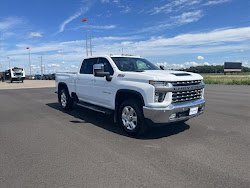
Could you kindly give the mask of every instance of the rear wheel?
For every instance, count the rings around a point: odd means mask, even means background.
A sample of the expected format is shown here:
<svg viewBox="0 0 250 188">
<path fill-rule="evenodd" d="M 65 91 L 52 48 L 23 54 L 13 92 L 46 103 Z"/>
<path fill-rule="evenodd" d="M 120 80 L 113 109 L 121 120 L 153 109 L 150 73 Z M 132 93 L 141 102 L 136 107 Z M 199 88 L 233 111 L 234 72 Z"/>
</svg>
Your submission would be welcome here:
<svg viewBox="0 0 250 188">
<path fill-rule="evenodd" d="M 73 100 L 70 96 L 68 90 L 65 88 L 64 88 L 59 92 L 58 97 L 59 101 L 63 109 L 67 110 L 72 108 L 73 104 Z"/>
<path fill-rule="evenodd" d="M 142 104 L 137 100 L 125 100 L 121 105 L 119 109 L 118 116 L 119 123 L 125 131 L 127 134 L 135 136 L 136 135 L 141 135 L 145 133 L 146 131 L 147 126 L 145 122 L 142 110 Z"/>
</svg>

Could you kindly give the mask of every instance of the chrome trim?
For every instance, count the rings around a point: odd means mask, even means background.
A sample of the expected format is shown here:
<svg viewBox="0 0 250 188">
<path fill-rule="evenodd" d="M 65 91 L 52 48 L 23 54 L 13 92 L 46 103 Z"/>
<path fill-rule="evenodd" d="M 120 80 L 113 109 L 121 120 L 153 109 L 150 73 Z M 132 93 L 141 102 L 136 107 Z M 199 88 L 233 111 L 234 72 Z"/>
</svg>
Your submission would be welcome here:
<svg viewBox="0 0 250 188">
<path fill-rule="evenodd" d="M 171 83 L 168 84 L 168 86 L 155 86 L 155 90 L 158 91 L 172 92 L 183 91 L 193 90 L 197 89 L 201 89 L 205 87 L 205 84 L 201 82 L 201 83 L 197 85 L 183 86 L 173 86 L 173 84 Z"/>
<path fill-rule="evenodd" d="M 168 107 L 164 108 L 156 108 L 148 107 L 144 106 L 143 109 L 144 117 L 151 120 L 155 123 L 164 123 L 175 122 L 183 120 L 186 120 L 199 115 L 203 113 L 203 110 L 198 113 L 194 115 L 181 117 L 173 119 L 170 119 L 170 116 L 174 113 L 179 113 L 188 111 L 190 108 L 195 107 L 203 108 L 204 110 L 205 105 L 205 101 L 204 99 L 200 99 L 192 102 L 187 102 L 175 104 L 170 104 Z"/>
</svg>

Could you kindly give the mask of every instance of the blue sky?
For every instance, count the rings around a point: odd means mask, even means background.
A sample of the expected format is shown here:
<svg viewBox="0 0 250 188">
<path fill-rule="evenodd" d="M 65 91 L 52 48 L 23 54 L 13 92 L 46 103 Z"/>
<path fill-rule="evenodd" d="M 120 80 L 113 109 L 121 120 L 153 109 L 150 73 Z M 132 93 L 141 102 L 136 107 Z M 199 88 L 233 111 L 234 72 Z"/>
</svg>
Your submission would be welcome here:
<svg viewBox="0 0 250 188">
<path fill-rule="evenodd" d="M 41 1 L 27 0 L 1 0 L 0 5 L 0 64 L 3 68 L 0 71 L 8 68 L 8 56 L 10 60 L 11 67 L 15 66 L 24 67 L 28 71 L 28 51 L 25 47 L 30 47 L 32 70 L 33 74 L 38 73 L 40 69 L 40 58 L 42 54 L 46 72 L 63 71 L 76 71 L 82 58 L 86 57 L 85 40 L 85 24 L 81 22 L 81 18 L 88 18 L 88 37 L 92 36 L 93 55 L 114 54 L 121 54 L 123 49 L 124 53 L 144 56 L 154 63 L 164 64 L 169 68 L 180 68 L 198 65 L 221 64 L 225 61 L 242 61 L 244 66 L 250 67 L 250 1 L 246 0 L 144 0 L 66 0 L 45 0 Z"/>
</svg>

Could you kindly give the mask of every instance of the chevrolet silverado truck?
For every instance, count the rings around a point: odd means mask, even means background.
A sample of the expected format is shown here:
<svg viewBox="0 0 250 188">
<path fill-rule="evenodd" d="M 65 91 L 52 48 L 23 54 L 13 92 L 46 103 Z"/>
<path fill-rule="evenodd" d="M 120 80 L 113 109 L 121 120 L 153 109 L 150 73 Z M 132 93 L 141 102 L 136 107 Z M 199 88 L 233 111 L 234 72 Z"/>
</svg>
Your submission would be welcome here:
<svg viewBox="0 0 250 188">
<path fill-rule="evenodd" d="M 121 125 L 128 134 L 133 135 L 144 133 L 149 124 L 164 124 L 174 122 L 184 122 L 203 113 L 205 105 L 204 94 L 204 84 L 202 76 L 194 73 L 168 70 L 164 70 L 164 67 L 159 68 L 154 64 L 139 56 L 119 55 L 120 56 L 111 55 L 92 57 L 84 59 L 77 73 L 56 73 L 56 92 L 58 95 L 58 100 L 64 110 L 70 110 L 74 104 L 106 114 L 113 115 L 114 121 Z"/>
</svg>

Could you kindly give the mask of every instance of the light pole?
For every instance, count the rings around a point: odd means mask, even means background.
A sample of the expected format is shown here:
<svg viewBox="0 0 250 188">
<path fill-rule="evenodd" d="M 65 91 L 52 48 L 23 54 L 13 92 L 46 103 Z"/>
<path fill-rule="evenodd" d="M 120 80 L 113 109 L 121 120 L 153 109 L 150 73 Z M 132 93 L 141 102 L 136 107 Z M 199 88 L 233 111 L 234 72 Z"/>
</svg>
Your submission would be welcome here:
<svg viewBox="0 0 250 188">
<path fill-rule="evenodd" d="M 31 77 L 31 67 L 30 54 L 30 48 L 29 47 L 25 48 L 29 50 L 29 63 L 30 75 Z"/>
<path fill-rule="evenodd" d="M 86 24 L 86 55 L 88 58 L 88 45 L 87 38 L 88 40 L 87 36 L 87 18 L 83 18 L 82 21 L 83 22 L 85 22 Z"/>
<path fill-rule="evenodd" d="M 43 69 L 42 56 L 41 57 L 41 76 L 43 76 Z"/>
<path fill-rule="evenodd" d="M 9 70 L 10 68 L 10 57 L 9 56 L 7 57 L 9 65 Z"/>
</svg>

